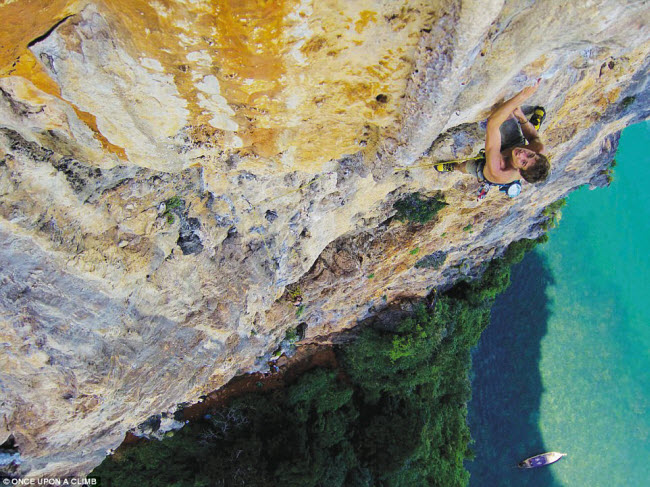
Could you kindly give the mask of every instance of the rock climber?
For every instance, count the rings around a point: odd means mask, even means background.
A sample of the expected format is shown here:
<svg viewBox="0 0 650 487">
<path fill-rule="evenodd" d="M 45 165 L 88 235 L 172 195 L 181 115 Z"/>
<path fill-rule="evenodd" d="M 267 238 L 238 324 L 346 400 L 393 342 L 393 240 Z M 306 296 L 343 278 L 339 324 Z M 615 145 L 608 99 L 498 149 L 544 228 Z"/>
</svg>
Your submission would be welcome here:
<svg viewBox="0 0 650 487">
<path fill-rule="evenodd" d="M 537 131 L 546 116 L 543 107 L 535 107 L 530 121 L 523 113 L 521 105 L 537 91 L 540 79 L 535 84 L 522 90 L 512 98 L 497 106 L 487 120 L 486 139 L 484 156 L 459 163 L 439 163 L 434 166 L 438 172 L 448 172 L 456 170 L 473 175 L 484 186 L 499 186 L 503 188 L 521 178 L 530 183 L 538 183 L 546 180 L 550 170 L 550 165 L 542 142 Z M 515 134 L 504 141 L 501 132 L 502 126 L 507 122 L 511 122 L 510 132 Z"/>
</svg>

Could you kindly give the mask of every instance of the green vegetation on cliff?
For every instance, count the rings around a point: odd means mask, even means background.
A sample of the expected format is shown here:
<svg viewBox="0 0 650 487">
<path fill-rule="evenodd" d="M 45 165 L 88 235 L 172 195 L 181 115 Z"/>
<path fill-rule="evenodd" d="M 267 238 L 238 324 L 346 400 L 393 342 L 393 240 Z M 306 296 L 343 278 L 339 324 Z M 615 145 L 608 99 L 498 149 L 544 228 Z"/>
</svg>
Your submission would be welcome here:
<svg viewBox="0 0 650 487">
<path fill-rule="evenodd" d="M 416 192 L 407 195 L 401 199 L 394 203 L 394 207 L 397 211 L 395 217 L 398 221 L 416 223 L 426 223 L 435 217 L 438 212 L 448 205 L 440 196 L 432 197 L 428 197 Z"/>
<path fill-rule="evenodd" d="M 469 475 L 463 467 L 463 460 L 471 456 L 466 404 L 471 394 L 469 381 L 470 351 L 489 322 L 489 313 L 494 297 L 509 285 L 509 265 L 519 260 L 534 245 L 534 241 L 521 241 L 511 245 L 504 257 L 489 264 L 481 280 L 459 284 L 438 299 L 432 309 L 419 304 L 408 319 L 385 326 L 364 328 L 356 341 L 337 350 L 342 366 L 340 371 L 317 369 L 305 374 L 289 387 L 269 392 L 262 391 L 239 398 L 200 421 L 188 425 L 172 437 L 129 448 L 105 460 L 92 474 L 121 486 L 263 486 L 276 485 L 302 487 L 438 486 L 443 487 L 467 486 Z"/>
</svg>

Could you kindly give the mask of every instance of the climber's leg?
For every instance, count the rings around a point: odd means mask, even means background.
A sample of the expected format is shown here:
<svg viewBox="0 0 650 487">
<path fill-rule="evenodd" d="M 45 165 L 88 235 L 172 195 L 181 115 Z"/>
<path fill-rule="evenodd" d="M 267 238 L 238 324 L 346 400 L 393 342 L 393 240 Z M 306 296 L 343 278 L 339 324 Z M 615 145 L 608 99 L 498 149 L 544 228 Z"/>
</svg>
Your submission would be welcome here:
<svg viewBox="0 0 650 487">
<path fill-rule="evenodd" d="M 458 166 L 463 166 L 459 170 L 466 174 L 472 175 L 478 179 L 478 171 L 480 163 L 484 161 L 484 159 L 476 159 L 474 160 L 470 160 L 462 163 Z"/>
</svg>

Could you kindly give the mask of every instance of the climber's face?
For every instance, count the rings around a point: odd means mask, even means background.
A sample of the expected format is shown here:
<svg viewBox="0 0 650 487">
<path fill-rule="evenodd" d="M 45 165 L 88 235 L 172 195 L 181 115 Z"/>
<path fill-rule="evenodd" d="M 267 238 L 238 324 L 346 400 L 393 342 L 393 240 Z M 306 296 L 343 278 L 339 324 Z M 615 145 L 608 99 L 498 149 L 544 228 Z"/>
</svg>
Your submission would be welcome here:
<svg viewBox="0 0 650 487">
<path fill-rule="evenodd" d="M 537 157 L 537 153 L 529 149 L 516 147 L 512 152 L 512 161 L 514 168 L 519 169 L 524 169 L 531 166 L 535 163 Z"/>
</svg>

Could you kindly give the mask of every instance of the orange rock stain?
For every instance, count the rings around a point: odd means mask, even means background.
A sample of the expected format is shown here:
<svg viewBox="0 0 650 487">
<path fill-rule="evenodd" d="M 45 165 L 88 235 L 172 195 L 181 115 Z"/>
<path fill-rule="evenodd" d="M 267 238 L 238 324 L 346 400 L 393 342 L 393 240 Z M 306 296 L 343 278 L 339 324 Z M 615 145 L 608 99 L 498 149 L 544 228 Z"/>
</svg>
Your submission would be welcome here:
<svg viewBox="0 0 650 487">
<path fill-rule="evenodd" d="M 277 140 L 280 131 L 274 117 L 286 110 L 282 94 L 283 86 L 282 81 L 285 71 L 283 56 L 284 44 L 282 38 L 285 17 L 291 7 L 291 1 L 255 0 L 244 2 L 236 0 L 216 1 L 215 23 L 216 31 L 214 56 L 219 61 L 221 72 L 220 80 L 224 96 L 238 107 L 236 121 L 240 128 L 238 135 L 242 140 L 245 147 L 250 146 L 256 154 L 265 157 L 273 156 L 279 151 Z"/>
<path fill-rule="evenodd" d="M 45 34 L 60 21 L 73 14 L 85 5 L 85 2 L 65 0 L 20 0 L 0 6 L 0 16 L 3 20 L 3 26 L 0 30 L 0 77 L 17 76 L 28 80 L 41 91 L 61 99 L 60 87 L 45 71 L 40 63 L 28 48 L 32 41 Z M 115 154 L 121 159 L 127 159 L 124 149 L 109 142 L 98 129 L 95 116 L 71 104 L 79 119 L 85 123 L 93 132 L 96 138 L 105 150 Z M 37 98 L 38 94 L 34 93 L 32 97 Z"/>
<path fill-rule="evenodd" d="M 0 5 L 0 19 L 2 19 L 2 27 L 0 31 L 0 76 L 6 76 L 10 75 L 16 61 L 28 51 L 27 46 L 33 40 L 47 33 L 49 29 L 59 21 L 76 12 L 80 2 L 72 0 L 16 0 L 16 1 Z"/>
<path fill-rule="evenodd" d="M 383 129 L 392 125 L 397 118 L 410 67 L 409 54 L 414 50 L 422 20 L 412 22 L 397 36 L 385 21 L 386 11 L 355 11 L 348 3 L 338 0 L 306 7 L 297 0 L 208 0 L 194 2 L 167 0 L 93 0 L 98 10 L 110 25 L 115 40 L 136 62 L 149 57 L 160 63 L 165 74 L 172 75 L 177 89 L 189 112 L 188 129 L 208 127 L 215 115 L 206 106 L 219 106 L 222 111 L 219 115 L 236 124 L 235 134 L 241 141 L 240 153 L 275 159 L 285 152 L 296 167 L 305 170 L 317 170 L 321 163 L 359 150 L 364 126 L 369 123 Z M 2 19 L 11 19 L 0 34 L 0 76 L 17 75 L 27 78 L 43 91 L 60 97 L 59 88 L 26 48 L 34 38 L 45 34 L 61 20 L 82 10 L 89 0 L 17 0 L 0 8 Z M 75 108 L 78 115 L 93 131 L 106 150 L 125 158 L 124 150 L 111 144 L 98 130 L 94 115 Z M 217 77 L 220 98 L 200 90 L 207 75 Z M 220 130 L 221 136 L 205 142 L 216 148 L 227 149 L 234 138 Z M 384 28 L 391 30 L 391 36 L 363 38 Z M 61 29 L 74 28 L 74 17 L 62 24 Z M 66 37 L 73 44 L 75 35 Z M 30 17 L 27 26 L 22 17 Z"/>
<path fill-rule="evenodd" d="M 376 22 L 376 16 L 377 16 L 376 12 L 365 10 L 360 12 L 360 19 L 355 22 L 355 31 L 358 33 L 362 33 L 365 27 L 367 26 L 369 22 Z"/>
<path fill-rule="evenodd" d="M 122 26 L 125 39 L 129 39 L 136 53 L 144 57 L 150 57 L 161 62 L 166 72 L 173 74 L 176 85 L 182 97 L 187 99 L 191 125 L 207 125 L 213 116 L 200 106 L 199 96 L 203 96 L 195 84 L 205 76 L 212 75 L 218 79 L 221 94 L 236 114 L 232 117 L 238 126 L 237 135 L 242 139 L 244 147 L 252 146 L 253 152 L 263 156 L 274 155 L 277 151 L 273 119 L 269 114 L 285 111 L 284 103 L 279 96 L 282 90 L 281 81 L 285 71 L 282 56 L 282 34 L 285 16 L 292 0 L 218 0 L 193 4 L 167 1 L 151 2 L 144 0 L 113 0 L 105 4 L 112 10 L 115 24 Z M 188 59 L 189 53 L 201 53 L 201 59 L 209 59 L 209 63 Z"/>
</svg>

